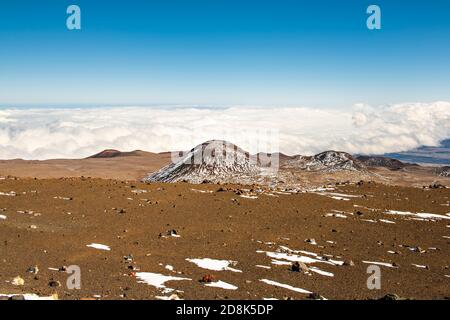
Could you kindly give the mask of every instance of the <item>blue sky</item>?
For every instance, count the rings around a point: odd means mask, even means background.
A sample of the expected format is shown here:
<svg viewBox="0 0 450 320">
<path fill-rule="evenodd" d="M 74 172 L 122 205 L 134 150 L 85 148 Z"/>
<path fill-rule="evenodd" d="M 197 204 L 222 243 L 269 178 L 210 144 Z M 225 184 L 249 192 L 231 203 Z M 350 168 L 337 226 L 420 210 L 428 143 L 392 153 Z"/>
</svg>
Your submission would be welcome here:
<svg viewBox="0 0 450 320">
<path fill-rule="evenodd" d="M 52 0 L 28 1 L 19 0 L 0 2 L 0 105 L 89 105 L 136 104 L 269 105 L 327 107 L 344 107 L 359 103 L 376 105 L 400 102 L 450 100 L 450 2 L 446 0 L 426 1 L 422 0 L 368 1 L 363 0 L 329 1 L 176 0 L 144 1 Z M 82 13 L 82 31 L 66 30 L 66 7 L 71 4 L 80 5 Z M 366 28 L 366 7 L 377 3 L 382 9 L 382 30 L 371 31 Z"/>
</svg>

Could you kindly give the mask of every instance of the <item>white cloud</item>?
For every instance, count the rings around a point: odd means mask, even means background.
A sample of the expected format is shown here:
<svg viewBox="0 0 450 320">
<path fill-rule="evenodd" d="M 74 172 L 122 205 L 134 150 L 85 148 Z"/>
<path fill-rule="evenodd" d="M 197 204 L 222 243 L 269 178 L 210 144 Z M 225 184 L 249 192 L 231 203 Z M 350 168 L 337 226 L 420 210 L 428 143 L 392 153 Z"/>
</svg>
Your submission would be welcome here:
<svg viewBox="0 0 450 320">
<path fill-rule="evenodd" d="M 22 158 L 27 159 L 72 158 L 86 157 L 107 148 L 119 149 L 124 151 L 138 149 L 156 152 L 172 150 L 186 150 L 201 142 L 212 139 L 223 139 L 228 140 L 252 152 L 259 151 L 281 151 L 288 154 L 312 154 L 331 149 L 347 151 L 351 153 L 379 153 L 403 151 L 423 145 L 436 145 L 442 140 L 450 137 L 450 102 L 437 102 L 429 104 L 417 103 L 400 104 L 376 108 L 359 104 L 350 110 L 330 110 L 307 108 L 277 108 L 233 107 L 222 109 L 151 107 L 131 107 L 68 109 L 0 109 L 0 159 Z"/>
</svg>

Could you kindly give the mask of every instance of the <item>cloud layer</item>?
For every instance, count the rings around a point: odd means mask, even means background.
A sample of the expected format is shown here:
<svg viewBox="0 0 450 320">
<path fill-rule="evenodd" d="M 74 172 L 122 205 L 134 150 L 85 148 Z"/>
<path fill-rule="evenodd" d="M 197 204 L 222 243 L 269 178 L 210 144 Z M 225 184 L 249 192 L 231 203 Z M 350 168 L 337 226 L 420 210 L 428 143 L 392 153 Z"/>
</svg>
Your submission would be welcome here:
<svg viewBox="0 0 450 320">
<path fill-rule="evenodd" d="M 330 110 L 307 108 L 261 108 L 253 107 L 207 108 L 177 107 L 131 107 L 64 109 L 36 108 L 6 109 L 0 110 L 0 159 L 22 158 L 26 159 L 79 158 L 88 156 L 107 148 L 112 148 L 126 151 L 138 149 L 155 152 L 190 149 L 197 144 L 210 139 L 222 139 L 230 141 L 251 152 L 264 151 L 279 151 L 289 154 L 312 154 L 331 149 L 354 153 L 375 154 L 404 151 L 424 145 L 437 145 L 442 140 L 450 137 L 450 102 L 436 102 L 431 104 L 419 103 L 399 104 L 376 108 L 365 105 L 357 105 L 348 110 Z"/>
</svg>

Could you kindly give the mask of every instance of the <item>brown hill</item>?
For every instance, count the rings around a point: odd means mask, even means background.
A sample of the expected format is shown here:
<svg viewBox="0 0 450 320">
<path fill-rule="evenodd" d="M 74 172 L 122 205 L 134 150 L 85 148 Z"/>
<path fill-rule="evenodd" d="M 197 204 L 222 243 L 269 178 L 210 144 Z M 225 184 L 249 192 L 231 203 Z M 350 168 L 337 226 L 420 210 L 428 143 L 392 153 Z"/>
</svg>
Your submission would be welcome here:
<svg viewBox="0 0 450 320">
<path fill-rule="evenodd" d="M 138 156 L 145 152 L 138 150 L 127 152 L 122 152 L 118 150 L 114 149 L 106 149 L 104 150 L 91 156 L 87 157 L 87 159 L 92 158 L 110 158 L 119 157 L 134 156 Z"/>
</svg>

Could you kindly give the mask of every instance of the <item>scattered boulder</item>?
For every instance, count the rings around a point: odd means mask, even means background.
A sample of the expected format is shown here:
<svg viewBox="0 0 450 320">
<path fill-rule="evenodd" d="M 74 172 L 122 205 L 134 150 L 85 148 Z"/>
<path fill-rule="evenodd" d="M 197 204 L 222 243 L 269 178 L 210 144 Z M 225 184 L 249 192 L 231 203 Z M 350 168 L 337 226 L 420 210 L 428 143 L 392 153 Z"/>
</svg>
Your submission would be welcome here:
<svg viewBox="0 0 450 320">
<path fill-rule="evenodd" d="M 11 283 L 13 284 L 11 285 L 19 286 L 23 286 L 25 282 L 24 279 L 19 276 L 18 276 L 14 278 Z"/>
<path fill-rule="evenodd" d="M 60 287 L 61 285 L 61 284 L 59 281 L 55 280 L 51 280 L 48 285 L 51 287 Z"/>
<path fill-rule="evenodd" d="M 353 260 L 345 260 L 343 264 L 345 266 L 355 266 L 355 262 L 354 264 Z"/>
<path fill-rule="evenodd" d="M 301 272 L 305 273 L 309 272 L 309 268 L 307 267 L 305 263 L 301 262 L 294 262 L 291 267 L 291 270 L 295 272 Z"/>
<path fill-rule="evenodd" d="M 425 253 L 426 251 L 427 250 L 423 250 L 421 247 L 417 246 L 419 247 L 413 247 L 412 246 L 411 251 L 419 253 Z"/>
<path fill-rule="evenodd" d="M 178 295 L 174 293 L 174 294 L 171 295 L 166 299 L 171 300 L 180 300 L 182 299 L 178 296 L 180 295 Z"/>
<path fill-rule="evenodd" d="M 439 183 L 434 183 L 430 185 L 429 188 L 432 189 L 444 189 L 447 187 Z"/>
<path fill-rule="evenodd" d="M 312 238 L 305 239 L 305 242 L 308 243 L 315 245 L 317 244 L 316 240 L 313 238 Z"/>
<path fill-rule="evenodd" d="M 132 263 L 133 261 L 133 255 L 131 254 L 128 255 L 123 257 L 125 263 Z"/>
<path fill-rule="evenodd" d="M 36 266 L 32 266 L 27 269 L 26 272 L 28 273 L 37 274 L 39 271 L 39 269 L 37 265 Z"/>
<path fill-rule="evenodd" d="M 405 298 L 402 298 L 396 294 L 386 294 L 386 295 L 380 298 L 379 300 L 387 300 L 391 301 L 396 300 L 405 300 Z"/>
<path fill-rule="evenodd" d="M 200 281 L 200 282 L 205 283 L 210 283 L 214 281 L 215 277 L 213 275 L 207 274 L 208 275 L 204 275 Z"/>
<path fill-rule="evenodd" d="M 309 294 L 308 298 L 314 300 L 327 300 L 324 297 L 317 293 L 316 293 L 312 292 L 314 293 Z"/>
<path fill-rule="evenodd" d="M 175 237 L 179 237 L 179 236 L 176 230 L 174 229 L 170 230 L 169 230 L 163 233 L 160 233 L 159 236 L 161 238 L 169 237 L 170 236 Z"/>
</svg>

